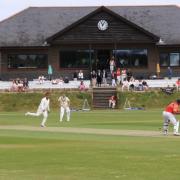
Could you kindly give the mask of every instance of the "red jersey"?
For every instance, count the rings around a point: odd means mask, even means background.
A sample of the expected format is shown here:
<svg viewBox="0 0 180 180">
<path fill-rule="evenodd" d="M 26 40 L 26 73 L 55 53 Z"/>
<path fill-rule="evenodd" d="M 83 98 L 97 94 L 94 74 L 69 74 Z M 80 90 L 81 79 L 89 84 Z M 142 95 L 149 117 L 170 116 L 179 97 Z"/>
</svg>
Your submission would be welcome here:
<svg viewBox="0 0 180 180">
<path fill-rule="evenodd" d="M 166 112 L 169 112 L 175 114 L 178 112 L 179 112 L 179 105 L 175 102 L 173 102 L 169 104 L 165 109 Z"/>
<path fill-rule="evenodd" d="M 121 75 L 121 71 L 119 70 L 118 69 L 116 73 L 118 77 L 119 76 Z"/>
</svg>

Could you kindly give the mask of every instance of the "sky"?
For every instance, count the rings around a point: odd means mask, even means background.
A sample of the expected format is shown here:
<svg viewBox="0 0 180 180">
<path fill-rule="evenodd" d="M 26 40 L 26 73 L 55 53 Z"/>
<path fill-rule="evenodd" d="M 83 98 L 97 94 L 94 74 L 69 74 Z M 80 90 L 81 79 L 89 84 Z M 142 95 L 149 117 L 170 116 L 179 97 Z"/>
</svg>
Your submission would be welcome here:
<svg viewBox="0 0 180 180">
<path fill-rule="evenodd" d="M 105 5 L 103 6 L 118 5 L 123 5 L 121 6 L 129 5 L 133 6 L 138 5 L 179 5 L 180 7 L 180 0 L 0 0 L 0 21 L 1 21 L 17 13 L 22 10 L 27 8 L 31 6 L 100 6 Z"/>
</svg>

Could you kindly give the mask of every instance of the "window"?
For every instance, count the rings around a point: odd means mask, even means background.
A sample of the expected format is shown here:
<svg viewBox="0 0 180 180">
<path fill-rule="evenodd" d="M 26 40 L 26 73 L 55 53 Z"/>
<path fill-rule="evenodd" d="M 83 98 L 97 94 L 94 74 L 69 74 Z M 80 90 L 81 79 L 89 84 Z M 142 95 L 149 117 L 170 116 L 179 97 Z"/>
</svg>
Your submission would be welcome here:
<svg viewBox="0 0 180 180">
<path fill-rule="evenodd" d="M 179 66 L 179 53 L 170 53 L 170 66 Z"/>
<path fill-rule="evenodd" d="M 8 57 L 8 68 L 47 68 L 48 62 L 48 56 L 45 54 L 9 54 Z"/>
<path fill-rule="evenodd" d="M 180 53 L 160 53 L 160 66 L 165 66 L 163 67 L 172 66 L 180 66 Z"/>
<path fill-rule="evenodd" d="M 167 53 L 161 53 L 160 56 L 160 66 L 169 66 L 169 54 Z"/>
<path fill-rule="evenodd" d="M 86 50 L 76 50 L 72 51 L 67 50 L 63 51 L 60 51 L 60 67 L 65 68 L 89 68 L 90 66 L 90 60 L 94 59 L 94 51 Z"/>
<path fill-rule="evenodd" d="M 147 53 L 147 49 L 124 49 L 122 50 L 113 50 L 113 54 L 116 58 L 117 62 L 116 62 L 118 67 L 124 68 L 131 67 L 147 67 L 148 61 Z"/>
</svg>

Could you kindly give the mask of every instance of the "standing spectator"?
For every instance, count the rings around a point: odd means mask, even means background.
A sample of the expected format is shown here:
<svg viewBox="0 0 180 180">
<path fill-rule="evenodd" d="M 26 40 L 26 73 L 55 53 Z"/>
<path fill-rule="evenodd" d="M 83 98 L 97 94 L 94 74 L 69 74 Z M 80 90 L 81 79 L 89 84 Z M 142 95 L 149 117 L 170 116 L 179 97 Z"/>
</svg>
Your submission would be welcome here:
<svg viewBox="0 0 180 180">
<path fill-rule="evenodd" d="M 112 74 L 115 68 L 115 60 L 114 56 L 112 56 L 109 62 L 110 70 L 111 74 Z"/>
<path fill-rule="evenodd" d="M 25 90 L 29 88 L 29 83 L 26 77 L 23 82 L 23 86 Z"/>
<path fill-rule="evenodd" d="M 102 77 L 101 70 L 98 70 L 97 75 L 97 86 L 100 87 L 101 87 L 102 79 Z"/>
<path fill-rule="evenodd" d="M 179 109 L 180 105 L 180 99 L 178 99 L 174 102 L 171 102 L 165 109 L 163 112 L 163 116 L 164 120 L 163 125 L 163 131 L 164 135 L 167 135 L 168 133 L 168 129 L 169 123 L 172 123 L 174 126 L 173 134 L 176 136 L 179 136 L 178 129 L 179 131 L 179 121 L 177 120 L 176 119 L 174 115 L 177 114 L 179 114 L 180 113 Z"/>
<path fill-rule="evenodd" d="M 96 82 L 97 78 L 96 80 L 97 76 L 95 70 L 93 70 L 91 74 L 92 87 L 95 87 L 96 86 Z"/>
<path fill-rule="evenodd" d="M 178 92 L 180 88 L 180 78 L 178 78 L 177 82 L 176 80 L 176 86 Z"/>
<path fill-rule="evenodd" d="M 173 74 L 173 72 L 171 68 L 172 67 L 168 67 L 167 72 L 168 79 L 171 79 Z"/>
<path fill-rule="evenodd" d="M 83 80 L 84 77 L 83 72 L 81 69 L 78 74 L 78 78 L 79 80 Z"/>
<path fill-rule="evenodd" d="M 119 67 L 116 72 L 117 79 L 117 83 L 118 85 L 121 84 L 121 72 Z"/>
<path fill-rule="evenodd" d="M 43 115 L 43 119 L 41 123 L 41 127 L 45 127 L 45 124 L 48 116 L 48 112 L 50 112 L 49 103 L 50 102 L 49 97 L 49 92 L 46 92 L 43 98 L 42 98 L 36 113 L 27 112 L 25 115 L 28 116 L 28 115 L 33 116 L 40 116 L 41 114 Z"/>
<path fill-rule="evenodd" d="M 51 82 L 52 78 L 53 70 L 51 65 L 49 65 L 48 68 L 48 73 L 49 79 Z"/>
<path fill-rule="evenodd" d="M 64 113 L 66 110 L 67 117 L 67 121 L 70 121 L 70 110 L 69 105 L 70 107 L 70 101 L 68 97 L 66 97 L 63 93 L 63 95 L 59 97 L 58 101 L 60 102 L 60 122 L 64 121 L 63 120 Z"/>
<path fill-rule="evenodd" d="M 105 69 L 103 69 L 102 76 L 102 82 L 105 86 L 107 83 L 107 73 Z"/>
<path fill-rule="evenodd" d="M 121 76 L 121 82 L 122 82 L 126 79 L 127 81 L 127 76 L 126 69 L 122 69 Z"/>
<path fill-rule="evenodd" d="M 111 75 L 112 77 L 112 85 L 114 88 L 117 84 L 116 83 L 117 75 L 116 77 L 116 72 L 115 71 L 111 73 L 113 74 Z"/>
</svg>

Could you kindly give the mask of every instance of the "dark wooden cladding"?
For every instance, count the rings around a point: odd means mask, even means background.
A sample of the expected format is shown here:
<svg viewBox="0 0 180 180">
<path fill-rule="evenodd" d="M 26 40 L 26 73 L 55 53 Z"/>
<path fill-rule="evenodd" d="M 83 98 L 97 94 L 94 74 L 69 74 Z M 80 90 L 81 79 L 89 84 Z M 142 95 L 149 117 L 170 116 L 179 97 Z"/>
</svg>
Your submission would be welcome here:
<svg viewBox="0 0 180 180">
<path fill-rule="evenodd" d="M 114 16 L 106 12 L 99 12 L 85 21 L 70 29 L 54 39 L 51 43 L 51 44 L 76 43 L 155 43 L 155 40 L 150 36 L 136 28 Z M 103 19 L 107 21 L 108 23 L 108 29 L 104 31 L 100 31 L 97 26 L 98 21 Z"/>
</svg>

